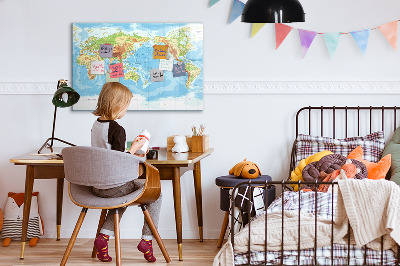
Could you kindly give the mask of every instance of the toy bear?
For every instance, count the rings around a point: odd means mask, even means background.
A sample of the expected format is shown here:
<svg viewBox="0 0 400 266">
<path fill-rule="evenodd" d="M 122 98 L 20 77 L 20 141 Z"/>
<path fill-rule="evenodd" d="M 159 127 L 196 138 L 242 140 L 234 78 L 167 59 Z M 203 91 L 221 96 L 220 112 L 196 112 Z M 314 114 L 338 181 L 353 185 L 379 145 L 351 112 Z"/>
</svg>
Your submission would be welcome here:
<svg viewBox="0 0 400 266">
<path fill-rule="evenodd" d="M 5 247 L 9 246 L 11 240 L 21 240 L 22 227 L 24 202 L 24 193 L 16 193 L 10 192 L 4 209 L 4 216 L 3 227 L 1 231 L 1 235 L 3 240 L 3 246 Z M 38 210 L 38 200 L 37 200 L 39 192 L 33 192 L 32 195 L 31 205 L 28 226 L 27 239 L 30 239 L 29 246 L 35 246 L 41 235 L 43 235 L 43 224 L 40 216 Z"/>
<path fill-rule="evenodd" d="M 176 152 L 179 153 L 184 152 L 188 152 L 189 150 L 189 148 L 186 141 L 186 137 L 185 136 L 181 136 L 177 135 L 178 136 L 175 136 L 173 140 L 175 144 L 176 145 L 172 148 L 172 152 Z"/>
<path fill-rule="evenodd" d="M 250 161 L 247 161 L 247 157 L 244 161 L 237 163 L 229 172 L 230 175 L 234 175 L 238 177 L 241 176 L 241 177 L 251 179 L 256 178 L 261 175 L 261 173 L 258 166 L 254 163 Z"/>
</svg>

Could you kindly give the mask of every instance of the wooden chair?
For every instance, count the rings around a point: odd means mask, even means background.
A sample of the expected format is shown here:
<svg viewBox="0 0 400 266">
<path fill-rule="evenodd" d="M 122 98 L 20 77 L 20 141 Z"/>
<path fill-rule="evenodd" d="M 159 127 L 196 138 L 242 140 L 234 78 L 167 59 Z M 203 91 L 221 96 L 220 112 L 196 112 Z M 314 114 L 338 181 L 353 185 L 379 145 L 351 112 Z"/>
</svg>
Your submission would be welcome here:
<svg viewBox="0 0 400 266">
<path fill-rule="evenodd" d="M 62 152 L 64 163 L 65 179 L 69 180 L 69 196 L 73 203 L 81 207 L 83 207 L 63 257 L 60 265 L 65 265 L 67 261 L 88 209 L 102 209 L 96 236 L 97 237 L 102 226 L 105 220 L 106 214 L 108 209 L 117 209 L 114 218 L 116 265 L 121 265 L 120 230 L 118 208 L 133 205 L 139 205 L 144 213 L 145 219 L 149 226 L 158 244 L 167 263 L 171 261 L 166 249 L 145 204 L 151 203 L 158 199 L 161 192 L 161 187 L 159 173 L 156 168 L 137 157 L 126 153 L 101 148 L 87 147 L 77 147 L 72 147 L 64 148 Z M 145 177 L 144 181 L 144 187 L 126 196 L 115 198 L 103 198 L 95 196 L 91 190 L 91 186 L 114 185 L 129 181 L 134 175 Z M 92 257 L 96 257 L 96 251 L 93 247 Z M 137 166 L 140 160 L 139 170 Z"/>
</svg>

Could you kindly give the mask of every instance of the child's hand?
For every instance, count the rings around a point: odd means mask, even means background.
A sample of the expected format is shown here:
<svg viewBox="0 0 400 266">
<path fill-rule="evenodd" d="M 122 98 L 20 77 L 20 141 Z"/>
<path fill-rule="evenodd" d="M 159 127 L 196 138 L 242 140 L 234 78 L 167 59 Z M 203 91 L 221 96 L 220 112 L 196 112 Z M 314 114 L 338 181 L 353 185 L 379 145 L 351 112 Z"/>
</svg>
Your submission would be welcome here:
<svg viewBox="0 0 400 266">
<path fill-rule="evenodd" d="M 144 138 L 142 138 L 136 137 L 134 141 L 132 142 L 131 147 L 129 150 L 129 151 L 131 154 L 135 154 L 136 152 L 137 151 L 144 145 L 147 140 Z"/>
</svg>

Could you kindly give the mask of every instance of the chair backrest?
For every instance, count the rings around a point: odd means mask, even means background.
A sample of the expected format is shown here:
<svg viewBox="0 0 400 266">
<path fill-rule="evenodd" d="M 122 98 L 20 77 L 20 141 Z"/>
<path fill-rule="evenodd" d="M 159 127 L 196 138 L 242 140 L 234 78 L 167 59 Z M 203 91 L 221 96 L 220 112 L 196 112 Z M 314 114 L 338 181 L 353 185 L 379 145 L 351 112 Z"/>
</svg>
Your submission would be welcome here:
<svg viewBox="0 0 400 266">
<path fill-rule="evenodd" d="M 121 185 L 134 179 L 139 177 L 139 163 L 144 161 L 144 159 L 123 152 L 94 147 L 75 146 L 62 149 L 62 153 L 64 164 L 65 179 L 72 183 L 80 185 L 100 187 L 105 186 L 116 186 Z"/>
</svg>

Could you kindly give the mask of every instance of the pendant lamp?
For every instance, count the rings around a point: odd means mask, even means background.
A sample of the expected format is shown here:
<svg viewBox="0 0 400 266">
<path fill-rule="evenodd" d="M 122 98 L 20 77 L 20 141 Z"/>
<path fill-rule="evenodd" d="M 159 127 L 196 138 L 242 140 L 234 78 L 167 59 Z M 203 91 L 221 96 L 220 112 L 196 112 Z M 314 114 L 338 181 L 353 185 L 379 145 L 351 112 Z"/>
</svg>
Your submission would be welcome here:
<svg viewBox="0 0 400 266">
<path fill-rule="evenodd" d="M 53 96 L 52 102 L 55 107 L 53 121 L 53 125 L 52 134 L 51 138 L 48 138 L 39 150 L 38 154 L 46 147 L 50 149 L 53 153 L 53 141 L 56 140 L 74 147 L 75 145 L 66 141 L 54 137 L 57 109 L 58 107 L 62 108 L 71 106 L 77 103 L 80 97 L 80 95 L 73 89 L 67 85 L 67 80 L 59 80 L 57 85 L 57 89 Z M 51 141 L 50 143 L 49 145 L 49 141 Z"/>
<path fill-rule="evenodd" d="M 282 23 L 301 22 L 305 22 L 305 16 L 303 8 L 301 4 L 298 0 L 248 0 L 244 7 L 241 20 L 242 22 L 253 23 Z"/>
</svg>

